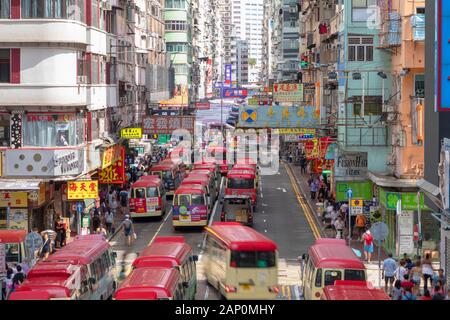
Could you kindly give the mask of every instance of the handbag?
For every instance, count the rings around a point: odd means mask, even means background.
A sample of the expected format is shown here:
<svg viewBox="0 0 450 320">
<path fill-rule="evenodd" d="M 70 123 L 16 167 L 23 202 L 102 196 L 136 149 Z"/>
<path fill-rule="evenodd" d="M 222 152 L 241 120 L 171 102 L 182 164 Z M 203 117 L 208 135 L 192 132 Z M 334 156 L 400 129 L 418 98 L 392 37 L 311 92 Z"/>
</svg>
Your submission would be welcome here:
<svg viewBox="0 0 450 320">
<path fill-rule="evenodd" d="M 137 237 L 136 233 L 133 233 L 133 237 L 136 241 Z"/>
</svg>

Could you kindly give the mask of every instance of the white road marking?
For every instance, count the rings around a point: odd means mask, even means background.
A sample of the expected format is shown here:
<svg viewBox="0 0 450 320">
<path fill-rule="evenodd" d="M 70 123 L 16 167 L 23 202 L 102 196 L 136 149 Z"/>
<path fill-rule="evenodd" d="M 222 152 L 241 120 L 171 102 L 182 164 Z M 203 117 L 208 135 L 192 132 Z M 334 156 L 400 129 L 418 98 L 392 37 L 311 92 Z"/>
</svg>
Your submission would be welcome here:
<svg viewBox="0 0 450 320">
<path fill-rule="evenodd" d="M 148 244 L 148 246 L 151 245 L 154 240 L 158 234 L 161 230 L 167 220 L 170 216 L 172 212 L 172 209 L 170 209 L 170 210 L 167 214 L 164 220 L 159 227 L 153 237 Z"/>
<path fill-rule="evenodd" d="M 282 190 L 285 194 L 287 192 L 285 188 L 282 188 Z"/>
<path fill-rule="evenodd" d="M 210 285 L 206 284 L 206 287 L 204 300 L 208 300 L 207 299 L 209 295 L 209 286 Z"/>
<path fill-rule="evenodd" d="M 264 232 L 267 233 L 267 229 L 265 229 Z"/>
</svg>

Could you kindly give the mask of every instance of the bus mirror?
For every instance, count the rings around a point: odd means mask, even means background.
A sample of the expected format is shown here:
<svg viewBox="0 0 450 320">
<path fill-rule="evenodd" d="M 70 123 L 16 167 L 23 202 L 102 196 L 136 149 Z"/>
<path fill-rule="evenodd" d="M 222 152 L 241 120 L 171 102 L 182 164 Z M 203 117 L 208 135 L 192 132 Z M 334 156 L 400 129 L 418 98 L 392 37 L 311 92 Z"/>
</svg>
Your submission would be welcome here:
<svg viewBox="0 0 450 320">
<path fill-rule="evenodd" d="M 198 255 L 193 255 L 193 261 L 196 261 L 194 262 L 198 261 Z"/>
<path fill-rule="evenodd" d="M 182 283 L 184 288 L 188 288 L 189 286 L 188 282 L 184 282 Z"/>
</svg>

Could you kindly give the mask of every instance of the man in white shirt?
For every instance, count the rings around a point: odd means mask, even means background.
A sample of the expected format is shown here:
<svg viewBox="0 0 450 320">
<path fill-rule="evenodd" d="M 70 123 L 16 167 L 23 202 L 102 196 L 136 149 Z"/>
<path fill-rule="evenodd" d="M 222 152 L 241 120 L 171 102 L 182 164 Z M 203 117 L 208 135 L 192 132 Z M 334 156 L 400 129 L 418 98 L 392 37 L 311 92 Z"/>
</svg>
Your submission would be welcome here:
<svg viewBox="0 0 450 320">
<path fill-rule="evenodd" d="M 338 217 L 334 224 L 336 231 L 336 239 L 342 239 L 343 237 L 343 230 L 345 226 L 345 225 L 344 221 L 343 221 L 341 216 L 338 216 Z"/>
</svg>

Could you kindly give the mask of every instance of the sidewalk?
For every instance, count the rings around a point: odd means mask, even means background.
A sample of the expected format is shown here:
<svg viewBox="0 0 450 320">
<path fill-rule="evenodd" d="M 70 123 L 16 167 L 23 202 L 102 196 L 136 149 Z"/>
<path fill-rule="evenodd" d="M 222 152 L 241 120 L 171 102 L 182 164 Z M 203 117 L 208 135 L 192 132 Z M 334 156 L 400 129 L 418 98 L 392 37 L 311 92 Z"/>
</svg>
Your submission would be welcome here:
<svg viewBox="0 0 450 320">
<path fill-rule="evenodd" d="M 315 218 L 315 221 L 321 232 L 324 238 L 334 238 L 335 236 L 334 231 L 323 223 L 317 209 L 317 201 L 311 199 L 308 184 L 309 174 L 301 174 L 301 166 L 296 166 L 292 163 L 287 163 L 287 164 L 293 172 L 304 198 Z M 367 269 L 368 279 L 375 286 L 380 287 L 378 267 L 378 247 L 374 241 L 374 251 L 372 254 L 370 264 L 364 261 Z M 363 245 L 362 241 L 358 241 L 355 236 L 351 242 L 351 248 L 359 250 L 361 253 L 361 259 L 364 259 Z M 387 258 L 387 254 L 383 248 L 381 248 L 381 265 L 383 260 Z M 344 228 L 344 234 L 346 240 L 348 237 L 348 228 Z M 384 283 L 382 280 L 382 284 L 384 287 Z"/>
</svg>

